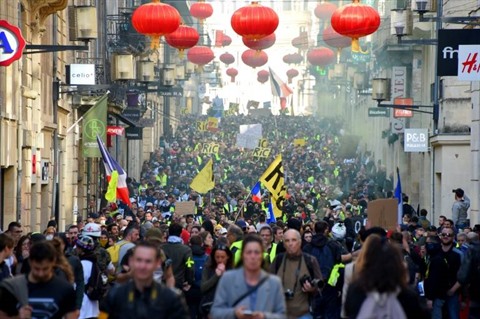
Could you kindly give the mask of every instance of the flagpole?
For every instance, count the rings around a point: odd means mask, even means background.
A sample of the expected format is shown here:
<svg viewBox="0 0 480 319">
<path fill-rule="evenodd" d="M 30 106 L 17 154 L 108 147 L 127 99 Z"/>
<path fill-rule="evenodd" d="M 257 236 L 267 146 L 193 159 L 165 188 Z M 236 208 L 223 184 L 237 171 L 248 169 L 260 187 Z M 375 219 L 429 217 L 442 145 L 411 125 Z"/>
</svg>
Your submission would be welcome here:
<svg viewBox="0 0 480 319">
<path fill-rule="evenodd" d="M 248 200 L 251 196 L 252 195 L 251 192 L 250 192 L 246 199 L 245 198 L 244 202 L 237 213 L 235 218 L 234 221 L 235 222 L 236 222 L 240 214 L 242 215 L 242 219 L 243 217 L 243 210 Z"/>
</svg>

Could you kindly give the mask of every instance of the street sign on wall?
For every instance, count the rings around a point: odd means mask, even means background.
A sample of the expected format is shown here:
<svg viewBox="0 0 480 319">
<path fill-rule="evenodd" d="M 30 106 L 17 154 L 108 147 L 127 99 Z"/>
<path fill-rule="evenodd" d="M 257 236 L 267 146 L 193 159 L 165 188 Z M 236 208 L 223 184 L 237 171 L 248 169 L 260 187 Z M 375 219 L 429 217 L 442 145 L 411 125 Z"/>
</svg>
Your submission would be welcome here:
<svg viewBox="0 0 480 319">
<path fill-rule="evenodd" d="M 393 116 L 396 118 L 409 118 L 413 117 L 413 111 L 400 108 L 394 108 L 394 112 Z M 411 98 L 395 98 L 394 101 L 394 105 L 400 105 L 413 106 L 413 99 Z"/>
<path fill-rule="evenodd" d="M 428 152 L 428 129 L 405 129 L 404 140 L 404 152 Z"/>
<path fill-rule="evenodd" d="M 389 109 L 388 108 L 374 107 L 370 107 L 372 108 L 368 108 L 368 117 L 389 117 L 390 115 Z"/>
<path fill-rule="evenodd" d="M 8 66 L 15 61 L 21 58 L 24 49 L 26 44 L 24 39 L 19 28 L 10 24 L 5 20 L 0 20 L 0 66 Z"/>
<path fill-rule="evenodd" d="M 480 44 L 478 45 L 459 45 L 458 58 L 458 79 L 466 81 L 480 81 Z M 480 43 L 480 39 L 478 39 L 479 44 Z"/>
<path fill-rule="evenodd" d="M 437 59 L 437 76 L 458 76 L 458 53 L 460 45 L 476 45 L 480 44 L 480 29 L 440 29 L 438 32 Z"/>
</svg>

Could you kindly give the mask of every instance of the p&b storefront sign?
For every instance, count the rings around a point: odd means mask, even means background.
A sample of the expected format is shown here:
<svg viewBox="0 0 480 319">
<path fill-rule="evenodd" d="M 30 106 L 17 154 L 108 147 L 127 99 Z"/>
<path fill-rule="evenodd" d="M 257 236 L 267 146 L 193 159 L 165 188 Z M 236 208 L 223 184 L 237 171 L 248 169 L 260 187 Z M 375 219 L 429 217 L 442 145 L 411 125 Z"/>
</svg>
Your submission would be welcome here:
<svg viewBox="0 0 480 319">
<path fill-rule="evenodd" d="M 404 152 L 428 152 L 428 129 L 405 129 L 404 134 Z"/>
<path fill-rule="evenodd" d="M 0 20 L 0 66 L 8 66 L 15 61 L 20 59 L 26 44 L 24 39 L 19 28 L 10 24 L 4 20 Z"/>
</svg>

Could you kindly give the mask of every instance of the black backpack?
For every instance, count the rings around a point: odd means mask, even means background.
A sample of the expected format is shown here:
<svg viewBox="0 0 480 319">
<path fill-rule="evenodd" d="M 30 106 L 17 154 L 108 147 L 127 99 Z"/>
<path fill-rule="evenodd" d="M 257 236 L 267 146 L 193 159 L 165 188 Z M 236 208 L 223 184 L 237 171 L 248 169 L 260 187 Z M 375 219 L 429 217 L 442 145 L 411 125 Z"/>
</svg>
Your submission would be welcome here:
<svg viewBox="0 0 480 319">
<path fill-rule="evenodd" d="M 107 283 L 108 281 L 106 276 L 104 281 L 104 276 L 99 267 L 97 263 L 92 261 L 92 267 L 89 279 L 85 287 L 85 293 L 90 300 L 95 301 L 100 300 L 106 295 L 107 291 Z"/>
</svg>

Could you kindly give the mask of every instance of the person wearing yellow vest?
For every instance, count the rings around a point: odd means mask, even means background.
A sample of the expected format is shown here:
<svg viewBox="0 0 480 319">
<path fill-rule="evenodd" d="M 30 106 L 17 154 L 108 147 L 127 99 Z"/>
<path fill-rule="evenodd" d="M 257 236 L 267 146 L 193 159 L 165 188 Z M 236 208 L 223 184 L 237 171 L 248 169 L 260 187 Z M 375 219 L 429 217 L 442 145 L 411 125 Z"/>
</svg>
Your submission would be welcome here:
<svg viewBox="0 0 480 319">
<path fill-rule="evenodd" d="M 244 234 L 242 228 L 236 225 L 230 225 L 230 226 L 227 231 L 227 239 L 230 246 L 230 249 L 234 258 L 233 262 L 233 266 L 236 267 L 239 265 L 241 258 L 241 254 Z M 246 225 L 244 221 L 242 222 Z"/>
<path fill-rule="evenodd" d="M 277 254 L 277 244 L 272 242 L 272 230 L 270 226 L 264 226 L 260 229 L 259 233 L 263 241 L 264 247 L 265 248 L 264 259 L 268 261 L 270 263 L 272 263 L 275 258 Z"/>
</svg>

